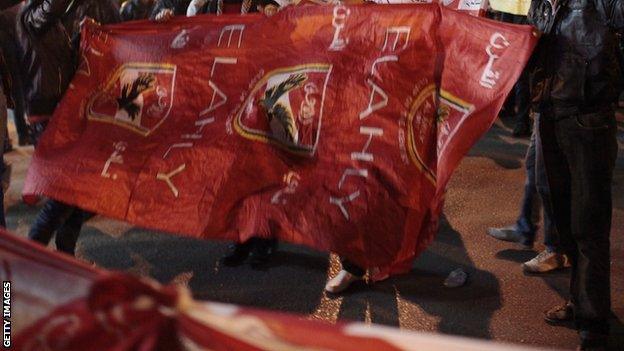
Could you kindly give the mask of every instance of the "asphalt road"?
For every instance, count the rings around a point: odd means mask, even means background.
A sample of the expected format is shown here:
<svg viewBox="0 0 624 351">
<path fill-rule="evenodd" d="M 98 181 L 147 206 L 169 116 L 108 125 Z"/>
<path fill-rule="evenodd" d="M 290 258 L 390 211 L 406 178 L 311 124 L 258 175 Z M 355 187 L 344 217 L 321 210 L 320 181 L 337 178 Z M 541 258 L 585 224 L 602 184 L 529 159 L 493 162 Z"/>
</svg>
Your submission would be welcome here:
<svg viewBox="0 0 624 351">
<path fill-rule="evenodd" d="M 376 323 L 413 330 L 458 335 L 515 343 L 569 349 L 574 348 L 578 340 L 573 329 L 549 326 L 542 321 L 542 312 L 564 300 L 567 296 L 568 270 L 539 276 L 527 276 L 521 272 L 520 263 L 533 257 L 538 251 L 522 251 L 510 244 L 497 241 L 485 236 L 487 226 L 500 226 L 512 223 L 516 219 L 524 181 L 523 158 L 529 140 L 512 138 L 508 127 L 499 122 L 473 149 L 458 168 L 449 187 L 442 227 L 435 242 L 415 263 L 411 273 L 369 286 L 361 282 L 342 297 L 333 298 L 324 294 L 323 288 L 328 277 L 337 272 L 338 264 L 334 257 L 302 247 L 283 244 L 269 269 L 257 272 L 246 266 L 235 268 L 221 267 L 217 260 L 227 251 L 227 243 L 192 240 L 149 231 L 97 216 L 85 224 L 78 246 L 78 257 L 104 268 L 151 276 L 161 282 L 188 285 L 196 298 L 238 304 L 301 314 L 310 318 L 333 322 L 346 319 Z M 613 350 L 624 350 L 624 123 L 620 123 L 620 152 L 615 174 L 612 240 L 612 258 L 613 336 L 611 342 Z M 8 229 L 24 237 L 38 209 L 25 206 L 18 201 L 31 149 L 21 148 L 5 156 L 13 166 L 12 183 L 7 197 Z M 444 288 L 443 282 L 450 271 L 461 267 L 469 273 L 468 285 L 455 289 Z"/>
</svg>

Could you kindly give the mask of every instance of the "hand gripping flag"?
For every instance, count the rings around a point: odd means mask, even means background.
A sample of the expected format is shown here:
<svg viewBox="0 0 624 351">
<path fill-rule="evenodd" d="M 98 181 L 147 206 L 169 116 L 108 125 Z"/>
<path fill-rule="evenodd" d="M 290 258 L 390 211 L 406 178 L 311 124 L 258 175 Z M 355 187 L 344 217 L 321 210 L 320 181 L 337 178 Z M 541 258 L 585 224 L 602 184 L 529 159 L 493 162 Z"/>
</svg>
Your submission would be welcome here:
<svg viewBox="0 0 624 351">
<path fill-rule="evenodd" d="M 365 267 L 382 267 L 380 277 L 409 270 L 412 259 L 429 245 L 437 230 L 446 184 L 463 155 L 492 124 L 504 100 L 527 61 L 537 40 L 530 27 L 501 24 L 447 10 L 434 3 L 425 5 L 309 6 L 290 8 L 273 17 L 235 16 L 179 18 L 163 24 L 145 22 L 102 27 L 89 22 L 83 27 L 79 69 L 39 145 L 29 170 L 24 193 L 45 195 L 82 208 L 142 226 L 197 237 L 243 241 L 253 236 L 272 237 L 338 253 Z"/>
</svg>

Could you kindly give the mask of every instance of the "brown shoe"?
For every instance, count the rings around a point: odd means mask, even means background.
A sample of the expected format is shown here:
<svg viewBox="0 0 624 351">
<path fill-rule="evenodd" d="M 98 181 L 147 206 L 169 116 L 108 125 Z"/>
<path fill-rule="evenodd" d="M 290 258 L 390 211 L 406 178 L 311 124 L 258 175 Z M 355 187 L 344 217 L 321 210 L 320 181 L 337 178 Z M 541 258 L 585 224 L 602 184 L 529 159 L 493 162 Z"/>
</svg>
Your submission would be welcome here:
<svg viewBox="0 0 624 351">
<path fill-rule="evenodd" d="M 566 302 L 565 304 L 555 307 L 546 312 L 545 313 L 544 318 L 548 323 L 553 324 L 560 324 L 572 321 L 574 316 L 573 315 L 573 306 L 571 302 Z"/>
</svg>

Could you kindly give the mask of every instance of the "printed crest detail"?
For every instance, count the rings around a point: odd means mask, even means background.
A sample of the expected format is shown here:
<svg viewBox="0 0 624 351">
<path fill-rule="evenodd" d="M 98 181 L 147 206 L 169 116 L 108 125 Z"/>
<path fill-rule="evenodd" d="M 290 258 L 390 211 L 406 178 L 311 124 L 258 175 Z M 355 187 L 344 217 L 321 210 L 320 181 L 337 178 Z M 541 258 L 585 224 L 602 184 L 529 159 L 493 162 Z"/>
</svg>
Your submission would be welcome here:
<svg viewBox="0 0 624 351">
<path fill-rule="evenodd" d="M 443 153 L 452 132 L 469 117 L 474 110 L 474 106 L 442 89 L 438 94 L 435 85 L 431 84 L 421 90 L 411 106 L 406 124 L 407 128 L 406 148 L 410 159 L 417 168 L 422 171 L 430 182 L 435 185 L 438 156 Z M 436 109 L 439 101 L 439 107 Z"/>
<path fill-rule="evenodd" d="M 322 122 L 325 93 L 331 72 L 331 65 L 325 64 L 308 64 L 299 66 L 275 70 L 267 74 L 256 84 L 238 112 L 234 122 L 234 129 L 242 136 L 248 139 L 273 144 L 289 152 L 312 156 L 315 152 L 319 141 Z"/>
<path fill-rule="evenodd" d="M 87 116 L 89 120 L 111 123 L 133 131 L 146 137 L 158 128 L 170 114 L 172 108 L 176 74 L 176 66 L 165 64 L 128 63 L 118 68 L 105 85 L 103 89 L 94 95 L 87 104 Z"/>
</svg>

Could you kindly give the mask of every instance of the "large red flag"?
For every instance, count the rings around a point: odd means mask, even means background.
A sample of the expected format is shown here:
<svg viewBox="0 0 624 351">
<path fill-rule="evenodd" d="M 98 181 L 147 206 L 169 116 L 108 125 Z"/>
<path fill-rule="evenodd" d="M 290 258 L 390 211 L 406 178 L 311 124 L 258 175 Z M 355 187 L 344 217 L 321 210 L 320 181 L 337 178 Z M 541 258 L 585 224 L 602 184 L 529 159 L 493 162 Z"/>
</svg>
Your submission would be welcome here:
<svg viewBox="0 0 624 351">
<path fill-rule="evenodd" d="M 429 5 L 309 6 L 288 9 L 269 19 L 255 16 L 200 17 L 177 19 L 165 24 L 140 23 L 101 27 L 89 22 L 83 27 L 80 68 L 40 143 L 28 173 L 24 194 L 41 194 L 141 226 L 205 238 L 245 240 L 252 236 L 270 237 L 336 252 L 365 267 L 385 267 L 384 274 L 408 271 L 412 259 L 430 243 L 436 232 L 446 184 L 461 158 L 492 123 L 504 99 L 523 68 L 536 41 L 530 27 L 501 24 Z"/>
</svg>

